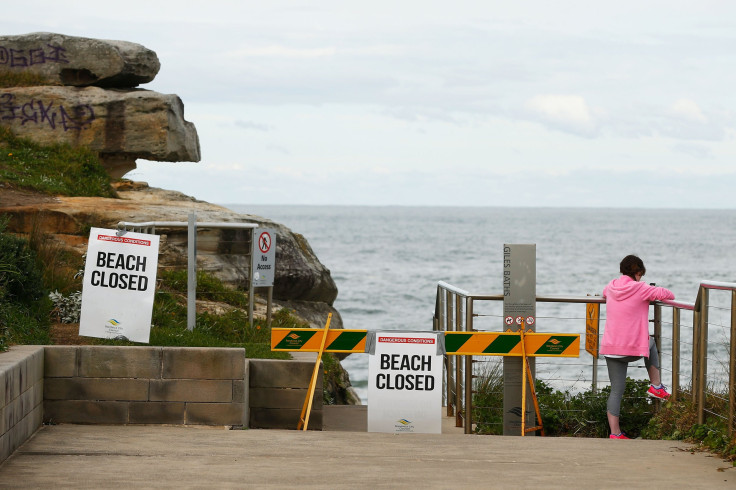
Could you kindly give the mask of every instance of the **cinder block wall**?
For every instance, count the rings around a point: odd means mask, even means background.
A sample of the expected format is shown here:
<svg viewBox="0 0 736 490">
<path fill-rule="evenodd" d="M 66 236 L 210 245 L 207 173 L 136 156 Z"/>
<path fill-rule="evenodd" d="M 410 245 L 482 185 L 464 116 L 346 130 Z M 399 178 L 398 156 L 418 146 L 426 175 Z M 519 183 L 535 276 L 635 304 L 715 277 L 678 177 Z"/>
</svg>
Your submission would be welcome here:
<svg viewBox="0 0 736 490">
<path fill-rule="evenodd" d="M 15 346 L 0 355 L 0 463 L 10 456 L 14 450 L 19 447 L 41 426 L 43 411 L 43 398 L 44 346 Z"/>
<path fill-rule="evenodd" d="M 93 346 L 46 346 L 45 351 L 45 368 L 43 421 L 52 423 L 127 424 L 245 425 L 248 419 L 247 389 L 245 384 L 247 367 L 244 349 L 230 348 L 122 347 Z"/>
<path fill-rule="evenodd" d="M 300 419 L 300 414 L 307 394 L 315 363 L 311 361 L 289 361 L 249 359 L 249 394 L 250 412 L 249 427 L 254 428 L 277 429 L 296 429 Z M 322 368 L 318 373 L 318 378 L 308 425 L 308 430 L 323 430 L 323 383 Z"/>
</svg>

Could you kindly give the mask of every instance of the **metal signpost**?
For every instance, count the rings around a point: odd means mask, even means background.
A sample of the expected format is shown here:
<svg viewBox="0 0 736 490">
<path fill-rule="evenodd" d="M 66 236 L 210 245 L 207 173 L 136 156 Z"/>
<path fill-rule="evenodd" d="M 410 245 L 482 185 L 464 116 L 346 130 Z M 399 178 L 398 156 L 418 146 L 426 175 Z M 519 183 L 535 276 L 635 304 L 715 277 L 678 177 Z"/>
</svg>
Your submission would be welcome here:
<svg viewBox="0 0 736 490">
<path fill-rule="evenodd" d="M 275 273 L 276 251 L 276 234 L 275 230 L 267 228 L 257 228 L 253 233 L 251 260 L 251 278 L 252 284 L 251 291 L 254 291 L 256 287 L 264 287 L 268 288 L 267 297 L 267 322 L 269 326 L 271 322 L 271 310 Z M 249 318 L 252 323 L 253 314 L 254 294 L 249 294 Z"/>
<path fill-rule="evenodd" d="M 536 244 L 505 244 L 503 250 L 503 289 L 504 297 L 503 308 L 504 330 L 517 333 L 523 324 L 526 328 L 524 332 L 536 332 Z M 522 359 L 515 357 L 505 357 L 503 362 L 504 382 L 503 435 L 522 435 L 522 410 L 525 411 L 525 419 L 535 426 L 534 417 L 535 413 L 531 395 L 528 391 L 523 394 L 522 390 L 529 390 L 522 383 L 525 367 Z M 529 359 L 531 377 L 535 376 L 535 360 Z M 527 403 L 525 407 L 521 406 L 523 397 Z"/>
<path fill-rule="evenodd" d="M 600 303 L 586 303 L 586 328 L 585 345 L 586 351 L 593 356 L 592 390 L 593 394 L 597 392 L 597 374 L 598 360 L 599 338 L 599 329 L 600 307 Z"/>
</svg>

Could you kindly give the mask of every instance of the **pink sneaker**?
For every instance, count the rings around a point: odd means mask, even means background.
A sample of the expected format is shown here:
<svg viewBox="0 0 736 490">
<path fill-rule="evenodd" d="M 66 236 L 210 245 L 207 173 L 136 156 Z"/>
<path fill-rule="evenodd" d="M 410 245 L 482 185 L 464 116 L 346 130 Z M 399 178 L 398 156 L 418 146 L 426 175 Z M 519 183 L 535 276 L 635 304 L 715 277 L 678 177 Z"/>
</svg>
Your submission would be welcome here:
<svg viewBox="0 0 736 490">
<path fill-rule="evenodd" d="M 610 434 L 609 438 L 612 439 L 624 439 L 628 440 L 631 438 L 629 438 L 622 432 L 618 434 Z"/>
<path fill-rule="evenodd" d="M 666 400 L 670 397 L 670 394 L 666 391 L 666 387 L 662 384 L 660 388 L 656 388 L 653 386 L 651 384 L 647 391 L 647 395 L 650 397 L 659 399 Z"/>
</svg>

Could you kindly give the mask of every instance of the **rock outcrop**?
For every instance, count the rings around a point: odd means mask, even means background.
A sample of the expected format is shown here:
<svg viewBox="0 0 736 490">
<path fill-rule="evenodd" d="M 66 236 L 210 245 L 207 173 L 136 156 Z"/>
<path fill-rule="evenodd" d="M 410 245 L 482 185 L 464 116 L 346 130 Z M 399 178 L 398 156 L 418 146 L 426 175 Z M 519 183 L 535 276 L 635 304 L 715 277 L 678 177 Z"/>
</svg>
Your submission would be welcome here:
<svg viewBox="0 0 736 490">
<path fill-rule="evenodd" d="M 140 84 L 152 81 L 160 70 L 160 63 L 155 52 L 139 44 L 123 41 L 102 40 L 44 32 L 39 32 L 22 35 L 10 36 L 0 36 L 0 72 L 22 72 L 40 75 L 48 85 L 93 86 L 111 88 L 133 88 Z"/>
<path fill-rule="evenodd" d="M 197 161 L 201 159 L 199 141 L 194 125 L 184 119 L 184 105 L 179 97 L 131 87 L 153 80 L 160 67 L 156 54 L 140 45 L 123 41 L 107 41 L 45 33 L 35 33 L 22 36 L 0 36 L 0 75 L 25 73 L 40 76 L 35 85 L 0 89 L 0 125 L 7 126 L 14 134 L 42 143 L 68 143 L 74 146 L 85 146 L 99 153 L 101 162 L 111 176 L 117 179 L 136 167 L 136 158 L 158 161 Z"/>
<path fill-rule="evenodd" d="M 276 266 L 274 285 L 274 299 L 294 302 L 294 310 L 299 308 L 298 302 L 316 302 L 331 306 L 337 295 L 337 288 L 327 268 L 319 261 L 306 240 L 283 225 L 259 216 L 240 214 L 223 207 L 197 200 L 178 192 L 152 188 L 143 183 L 125 181 L 115 185 L 120 199 L 85 197 L 72 197 L 58 196 L 52 201 L 21 205 L 0 206 L 0 212 L 10 217 L 9 230 L 18 233 L 30 233 L 32 229 L 52 235 L 83 252 L 86 244 L 79 245 L 79 238 L 90 226 L 116 228 L 119 222 L 179 221 L 187 222 L 189 213 L 195 213 L 199 222 L 248 222 L 275 229 L 277 235 Z M 248 232 L 229 229 L 201 229 L 198 233 L 198 268 L 211 273 L 230 285 L 239 286 L 247 283 L 249 264 L 243 253 L 250 248 Z M 165 267 L 184 264 L 187 256 L 187 228 L 157 228 L 156 233 L 162 235 L 160 264 Z M 315 317 L 315 326 L 322 328 L 324 320 L 317 322 Z M 318 310 L 323 311 L 325 306 L 319 306 Z"/>
<path fill-rule="evenodd" d="M 157 161 L 200 161 L 200 149 L 196 130 L 193 124 L 184 120 L 184 107 L 179 97 L 145 90 L 116 90 L 88 87 L 35 86 L 0 89 L 0 122 L 11 129 L 16 136 L 27 138 L 44 145 L 67 142 L 75 146 L 84 146 L 98 152 L 102 163 L 111 175 L 119 177 L 135 167 L 135 159 L 140 158 Z"/>
</svg>

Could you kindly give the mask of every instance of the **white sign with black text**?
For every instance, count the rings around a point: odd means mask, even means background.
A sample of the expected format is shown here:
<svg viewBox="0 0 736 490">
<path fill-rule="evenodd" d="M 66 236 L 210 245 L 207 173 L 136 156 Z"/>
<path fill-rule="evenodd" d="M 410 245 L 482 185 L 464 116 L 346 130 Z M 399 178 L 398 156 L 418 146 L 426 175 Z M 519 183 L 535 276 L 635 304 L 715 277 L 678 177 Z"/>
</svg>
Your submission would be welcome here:
<svg viewBox="0 0 736 490">
<path fill-rule="evenodd" d="M 88 246 L 83 285 L 79 335 L 102 338 L 123 338 L 136 342 L 149 343 L 151 321 L 155 289 L 159 247 L 159 236 L 139 233 L 129 232 L 119 235 L 117 230 L 92 228 Z"/>
<path fill-rule="evenodd" d="M 275 274 L 276 233 L 273 229 L 257 228 L 253 230 L 254 241 L 253 244 L 253 281 L 252 285 L 255 287 L 268 287 L 273 286 Z"/>
<path fill-rule="evenodd" d="M 443 355 L 438 353 L 438 333 L 430 332 L 376 332 L 375 352 L 369 356 L 368 417 L 368 432 L 403 433 L 441 433 L 442 375 Z"/>
</svg>

